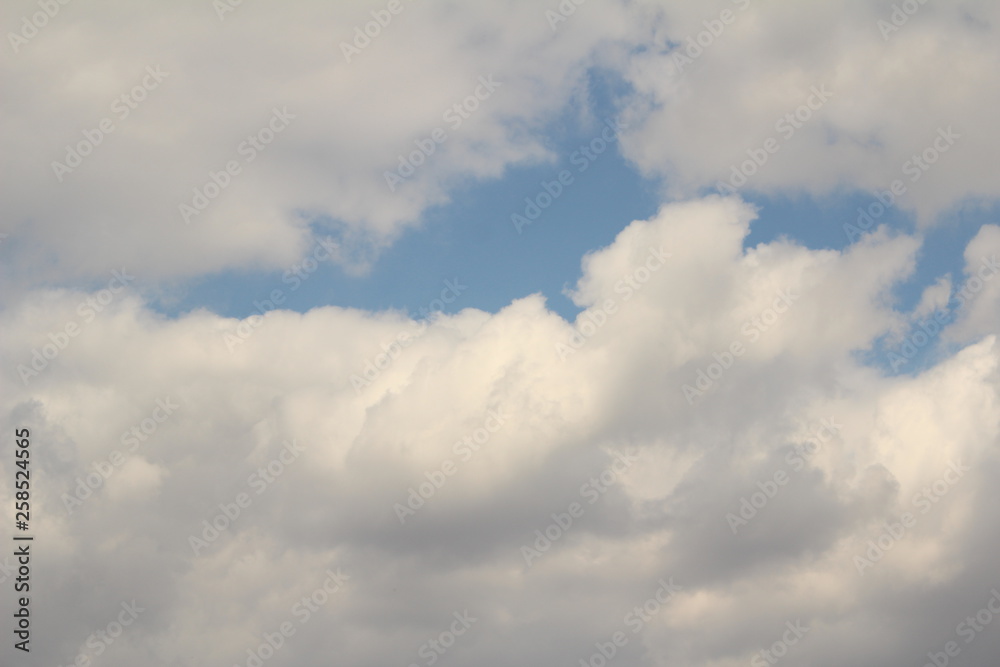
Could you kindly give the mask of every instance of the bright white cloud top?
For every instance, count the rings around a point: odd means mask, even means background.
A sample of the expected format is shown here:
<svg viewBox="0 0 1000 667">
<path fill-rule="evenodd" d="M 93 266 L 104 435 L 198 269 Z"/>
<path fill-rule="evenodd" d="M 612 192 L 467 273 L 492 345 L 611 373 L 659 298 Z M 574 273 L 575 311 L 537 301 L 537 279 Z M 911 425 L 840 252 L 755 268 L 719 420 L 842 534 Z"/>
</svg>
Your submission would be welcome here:
<svg viewBox="0 0 1000 667">
<path fill-rule="evenodd" d="M 5 174 L 0 419 L 7 434 L 30 423 L 34 445 L 35 622 L 30 664 L 159 665 L 698 665 L 850 665 L 995 664 L 1000 653 L 1000 580 L 997 575 L 1000 390 L 1000 226 L 984 224 L 965 248 L 963 274 L 929 276 L 918 304 L 902 309 L 893 292 L 915 274 L 927 229 L 949 224 L 948 214 L 995 200 L 997 5 L 989 2 L 656 2 L 310 3 L 53 3 L 5 5 L 8 40 L 0 144 Z M 644 174 L 663 177 L 663 208 L 584 257 L 571 297 L 583 312 L 569 323 L 532 293 L 493 314 L 472 308 L 415 321 L 402 313 L 327 306 L 239 321 L 202 309 L 168 319 L 135 291 L 134 274 L 168 292 L 176 282 L 225 270 L 282 268 L 319 248 L 349 268 L 363 267 L 464 183 L 499 178 L 513 166 L 554 159 L 541 128 L 587 102 L 586 75 L 594 68 L 609 70 L 630 86 L 621 96 L 621 152 Z M 915 214 L 915 232 L 873 225 L 843 250 L 815 250 L 786 237 L 747 248 L 745 240 L 758 213 L 740 194 L 893 192 L 894 204 Z M 13 445 L 3 440 L 0 503 L 13 508 Z M 914 373 L 888 374 L 911 359 L 907 345 L 931 358 Z M 15 576 L 10 556 L 0 567 L 6 590 Z M 729 179 L 735 195 L 705 194 Z M 5 590 L 0 606 L 9 620 L 13 595 Z M 885 340 L 904 360 L 883 359 Z"/>
</svg>

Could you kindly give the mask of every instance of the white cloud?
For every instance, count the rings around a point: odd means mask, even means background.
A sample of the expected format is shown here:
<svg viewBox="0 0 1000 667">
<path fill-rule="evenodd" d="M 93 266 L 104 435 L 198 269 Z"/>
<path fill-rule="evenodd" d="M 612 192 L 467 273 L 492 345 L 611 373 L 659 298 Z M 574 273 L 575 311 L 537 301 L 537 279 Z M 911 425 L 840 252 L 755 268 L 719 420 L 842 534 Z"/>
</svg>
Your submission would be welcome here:
<svg viewBox="0 0 1000 667">
<path fill-rule="evenodd" d="M 335 653 L 345 664 L 406 664 L 463 609 L 479 619 L 448 658 L 476 664 L 546 664 L 586 657 L 618 629 L 628 633 L 620 664 L 744 664 L 799 618 L 810 630 L 787 658 L 805 664 L 831 658 L 857 665 L 874 655 L 885 665 L 912 665 L 988 597 L 994 554 L 998 376 L 995 338 L 988 335 L 917 377 L 884 378 L 853 357 L 906 316 L 891 310 L 884 294 L 912 271 L 916 240 L 875 234 L 846 252 L 814 251 L 783 241 L 741 249 L 753 211 L 739 200 L 712 198 L 664 207 L 654 219 L 632 223 L 611 245 L 587 256 L 574 298 L 589 309 L 616 297 L 619 307 L 579 349 L 562 360 L 555 345 L 570 338 L 572 328 L 532 295 L 492 315 L 471 309 L 437 319 L 360 393 L 349 378 L 412 322 L 400 315 L 320 307 L 305 314 L 276 311 L 232 354 L 222 338 L 237 323 L 202 311 L 167 321 L 133 298 L 119 300 L 78 335 L 27 388 L 13 370 L 28 350 L 73 315 L 80 293 L 34 292 L 4 314 L 4 428 L 34 423 L 38 534 L 42 563 L 74 574 L 45 580 L 45 598 L 56 634 L 39 649 L 45 660 L 65 662 L 123 601 L 135 599 L 148 610 L 104 659 L 107 665 L 239 663 L 285 620 L 297 630 L 268 664 L 321 664 Z M 142 424 L 166 395 L 179 405 L 70 519 L 60 499 L 136 425 Z M 519 550 L 576 499 L 586 511 L 529 569 Z M 457 469 L 402 526 L 392 508 L 448 458 Z M 735 340 L 747 348 L 691 407 L 681 389 Z M 905 510 L 918 521 L 860 576 L 854 558 Z M 672 576 L 684 591 L 633 634 L 625 615 L 655 594 L 659 578 Z M 781 469 L 788 479 L 735 536 L 725 518 Z M 639 461 L 588 503 L 580 487 L 611 463 L 611 451 L 633 451 Z M 351 579 L 303 622 L 291 610 L 339 566 Z M 648 260 L 650 248 L 666 248 L 671 255 L 627 301 L 614 285 Z M 251 502 L 195 557 L 188 539 L 233 506 L 242 492 Z M 506 421 L 468 461 L 457 455 L 454 444 L 483 426 L 490 410 L 500 410 Z M 742 326 L 772 308 L 778 290 L 795 290 L 798 299 L 753 342 Z M 969 468 L 925 514 L 913 496 L 944 476 L 953 460 Z M 796 468 L 794 452 L 831 418 L 837 429 Z M 290 440 L 304 451 L 265 484 L 257 483 Z"/>
<path fill-rule="evenodd" d="M 646 172 L 666 174 L 668 191 L 682 196 L 727 180 L 749 158 L 748 149 L 766 158 L 763 166 L 748 165 L 745 189 L 765 192 L 800 191 L 823 195 L 846 187 L 885 192 L 896 179 L 906 188 L 898 205 L 916 212 L 924 225 L 934 221 L 937 214 L 967 199 L 993 199 L 998 193 L 990 164 L 999 146 L 991 111 L 997 105 L 996 88 L 990 84 L 998 42 L 994 36 L 998 7 L 992 2 L 927 3 L 885 41 L 877 21 L 891 18 L 895 4 L 862 0 L 827 0 L 802 4 L 733 1 L 712 6 L 649 2 L 660 9 L 656 45 L 629 61 L 626 75 L 639 93 L 629 107 L 633 130 L 623 140 L 624 152 Z M 775 139 L 777 152 L 759 154 L 767 138 Z M 804 109 L 798 120 L 785 118 L 811 100 L 814 109 Z M 824 87 L 833 95 L 826 101 L 811 92 Z M 731 12 L 727 26 L 720 23 L 720 7 Z M 957 137 L 947 141 L 937 138 L 950 128 Z M 912 160 L 925 152 L 932 165 Z M 934 157 L 935 140 L 944 152 Z"/>
<path fill-rule="evenodd" d="M 987 1 L 925 6 L 886 41 L 876 23 L 891 14 L 891 6 L 862 0 L 814 2 L 807 7 L 751 2 L 722 3 L 718 8 L 653 2 L 582 5 L 553 33 L 542 6 L 530 2 L 402 4 L 402 9 L 350 63 L 341 47 L 382 8 L 359 2 L 273 6 L 245 2 L 219 19 L 211 3 L 195 1 L 137 9 L 109 0 L 86 8 L 67 4 L 32 39 L 9 52 L 2 66 L 8 92 L 0 143 L 9 178 L 1 204 L 7 213 L 4 277 L 13 287 L 96 277 L 127 258 L 150 280 L 192 277 L 231 268 L 288 266 L 312 245 L 314 232 L 330 226 L 346 245 L 342 262 L 361 270 L 403 229 L 419 223 L 421 213 L 470 180 L 496 178 L 511 166 L 552 158 L 542 129 L 589 96 L 585 75 L 590 67 L 618 73 L 634 88 L 617 99 L 630 122 L 622 151 L 646 173 L 664 175 L 666 192 L 683 198 L 725 179 L 774 137 L 778 150 L 747 181 L 748 190 L 829 193 L 851 188 L 887 190 L 897 178 L 905 189 L 897 202 L 928 224 L 940 212 L 964 200 L 989 200 L 997 195 L 990 165 L 997 149 L 991 111 L 996 105 L 992 74 L 997 40 L 990 38 L 997 9 Z M 440 127 L 448 138 L 392 193 L 384 177 Z M 52 166 L 107 118 L 113 128 L 71 173 L 54 174 Z M 492 75 L 501 85 L 455 128 L 445 115 Z M 267 128 L 275 107 L 295 118 L 260 151 L 243 142 Z M 832 93 L 801 127 L 780 120 L 810 100 L 811 90 L 825 87 Z M 931 148 L 948 127 L 959 136 L 926 172 L 911 157 Z M 212 175 L 229 185 L 186 225 L 179 208 L 215 191 Z M 4 22 L 14 27 L 38 9 L 32 3 L 4 6 Z M 702 52 L 676 77 L 676 59 L 706 30 Z M 731 12 L 721 33 L 714 37 L 723 9 Z"/>
<path fill-rule="evenodd" d="M 241 665 L 289 627 L 268 665 L 411 664 L 465 611 L 478 619 L 444 656 L 458 665 L 575 664 L 622 631 L 616 664 L 746 665 L 802 623 L 808 630 L 787 647 L 789 664 L 915 665 L 956 637 L 963 619 L 982 608 L 996 584 L 1000 280 L 993 280 L 1000 227 L 985 224 L 967 246 L 963 276 L 934 276 L 911 313 L 895 310 L 894 290 L 915 273 L 922 237 L 881 227 L 843 250 L 813 250 L 786 239 L 745 247 L 755 210 L 737 197 L 696 196 L 742 168 L 749 191 L 830 195 L 903 186 L 892 198 L 926 227 L 951 207 L 995 199 L 997 6 L 983 0 L 922 4 L 897 32 L 885 29 L 894 5 L 879 1 L 668 3 L 409 2 L 348 60 L 342 47 L 388 3 L 243 3 L 220 15 L 208 0 L 156 5 L 110 1 L 66 4 L 9 50 L 0 68 L 7 84 L 0 138 L 5 173 L 0 423 L 32 430 L 37 628 L 35 655 L 48 665 L 97 656 L 90 639 L 131 603 L 144 610 L 99 659 L 106 665 Z M 166 319 L 114 268 L 157 290 L 226 269 L 284 269 L 333 235 L 332 260 L 358 272 L 426 210 L 471 181 L 498 177 L 514 165 L 553 159 L 545 128 L 570 115 L 592 123 L 587 80 L 594 67 L 619 74 L 631 87 L 612 100 L 623 112 L 622 153 L 648 175 L 663 175 L 664 207 L 582 258 L 581 278 L 568 294 L 584 312 L 567 323 L 533 293 L 492 314 L 470 308 L 417 323 L 401 313 L 326 307 L 241 322 L 202 309 Z M 957 296 L 960 306 L 923 371 L 891 377 L 863 361 Z M 433 137 L 436 126 L 448 132 L 422 164 L 391 192 L 384 174 Z M 996 636 L 985 632 L 960 648 L 968 664 L 995 664 Z M 186 224 L 179 207 L 214 180 L 221 192 Z M 88 135 L 96 145 L 70 173 L 51 164 Z M 15 33 L 45 4 L 20 2 L 0 11 Z M 683 589 L 667 603 L 649 603 L 669 577 Z M 0 467 L 12 481 L 13 445 L 6 441 Z M 448 109 L 475 97 L 457 128 Z M 926 149 L 937 161 L 924 172 L 912 158 Z M 608 478 L 616 453 L 635 460 Z M 545 14 L 576 6 L 555 28 Z M 0 487 L 0 503 L 14 503 L 10 481 Z"/>
<path fill-rule="evenodd" d="M 997 318 L 1000 314 L 1000 282 L 997 278 L 1000 268 L 997 256 L 1000 251 L 1000 225 L 984 225 L 968 245 L 964 254 L 965 264 L 963 275 L 955 288 L 955 297 L 957 301 L 957 321 L 944 333 L 945 339 L 957 342 L 968 341 L 996 331 Z"/>
<path fill-rule="evenodd" d="M 363 52 L 347 61 L 339 44 L 355 39 L 354 28 L 372 21 L 372 5 L 363 2 L 268 4 L 245 3 L 219 20 L 209 1 L 135 6 L 110 0 L 86 7 L 67 5 L 28 43 L 6 57 L 2 66 L 8 93 L 0 142 L 8 183 L 0 203 L 7 213 L 6 279 L 27 284 L 99 274 L 128 257 L 150 279 L 193 276 L 234 267 L 283 267 L 307 248 L 310 221 L 334 226 L 360 263 L 407 226 L 415 224 L 425 207 L 445 202 L 456 183 L 499 176 L 508 166 L 550 157 L 538 130 L 562 112 L 563 104 L 580 89 L 585 68 L 621 39 L 636 34 L 619 5 L 583 7 L 554 39 L 541 7 L 529 2 L 427 4 L 408 2 Z M 383 175 L 440 126 L 448 137 L 406 183 L 390 193 Z M 475 93 L 482 76 L 500 85 L 466 119 L 449 109 Z M 66 161 L 67 147 L 86 141 L 84 131 L 97 143 L 70 174 L 51 164 Z M 247 138 L 262 131 L 265 142 L 274 107 L 292 116 L 270 143 L 254 145 Z M 38 8 L 31 2 L 5 5 L 3 23 L 13 26 Z M 209 205 L 186 224 L 179 205 L 194 206 L 207 187 Z M 96 130 L 107 117 L 111 133 Z M 212 199 L 216 183 L 229 183 Z M 131 90 L 147 85 L 133 102 Z"/>
</svg>

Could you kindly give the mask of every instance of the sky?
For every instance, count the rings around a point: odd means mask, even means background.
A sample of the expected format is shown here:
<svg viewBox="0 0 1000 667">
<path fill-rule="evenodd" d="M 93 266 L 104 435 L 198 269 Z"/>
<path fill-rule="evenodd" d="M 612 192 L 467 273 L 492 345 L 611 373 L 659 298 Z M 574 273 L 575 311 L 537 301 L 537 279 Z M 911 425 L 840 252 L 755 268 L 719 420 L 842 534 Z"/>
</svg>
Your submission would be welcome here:
<svg viewBox="0 0 1000 667">
<path fill-rule="evenodd" d="M 0 664 L 35 666 L 291 667 L 417 665 L 686 667 L 988 665 L 1000 660 L 1000 581 L 996 569 L 1000 418 L 1000 183 L 996 177 L 1000 5 L 986 0 L 716 0 L 707 3 L 660 0 L 390 0 L 333 2 L 18 0 L 3 4 L 0 113 L 0 500 L 3 504 L 0 613 L 7 621 Z"/>
</svg>

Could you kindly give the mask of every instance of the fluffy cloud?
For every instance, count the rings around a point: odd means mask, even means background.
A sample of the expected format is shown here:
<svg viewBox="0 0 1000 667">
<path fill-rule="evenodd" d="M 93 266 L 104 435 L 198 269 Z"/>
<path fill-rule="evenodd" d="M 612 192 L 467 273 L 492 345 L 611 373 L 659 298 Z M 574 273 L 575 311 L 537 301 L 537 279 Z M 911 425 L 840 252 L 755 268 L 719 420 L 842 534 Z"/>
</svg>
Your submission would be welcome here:
<svg viewBox="0 0 1000 667">
<path fill-rule="evenodd" d="M 4 5 L 2 19 L 15 35 L 32 35 L 25 43 L 14 39 L 1 66 L 7 92 L 0 146 L 8 185 L 0 202 L 7 214 L 4 277 L 21 285 L 93 276 L 128 258 L 151 279 L 194 276 L 234 267 L 284 267 L 308 246 L 314 230 L 334 230 L 348 249 L 343 261 L 358 268 L 430 205 L 444 203 L 455 184 L 499 176 L 508 166 L 549 158 L 540 129 L 560 113 L 570 96 L 578 94 L 586 68 L 612 56 L 618 43 L 637 39 L 620 5 L 584 7 L 554 35 L 541 8 L 530 2 L 478 3 L 393 3 L 399 14 L 366 2 L 267 4 L 242 3 L 233 11 L 218 12 L 209 1 L 142 6 L 109 0 L 83 9 L 70 3 L 32 33 L 33 4 Z M 385 175 L 420 148 L 430 153 L 409 177 L 390 191 Z M 437 127 L 444 131 L 444 140 L 429 140 Z M 341 45 L 368 44 L 354 53 Z"/>
<path fill-rule="evenodd" d="M 897 307 L 898 288 L 915 277 L 921 235 L 876 227 L 842 250 L 816 250 L 784 238 L 753 246 L 745 241 L 757 212 L 741 198 L 703 194 L 726 180 L 740 192 L 836 194 L 865 190 L 916 214 L 920 226 L 943 222 L 946 209 L 998 196 L 993 171 L 997 6 L 984 0 L 945 4 L 856 0 L 792 3 L 535 2 L 264 3 L 204 0 L 143 6 L 111 0 L 86 5 L 42 0 L 0 9 L 8 34 L 0 159 L 5 169 L 0 312 L 0 421 L 7 433 L 30 425 L 33 463 L 33 664 L 224 665 L 549 664 L 691 665 L 836 664 L 919 665 L 947 652 L 968 664 L 996 663 L 996 577 L 1000 362 L 999 226 L 987 224 L 967 243 L 961 275 L 933 275 L 912 309 Z M 590 74 L 610 72 L 612 99 L 626 125 L 619 148 L 643 173 L 662 179 L 664 206 L 581 258 L 581 277 L 568 293 L 581 312 L 571 323 L 549 310 L 542 294 L 525 294 L 494 314 L 472 309 L 417 321 L 400 312 L 324 307 L 301 313 L 278 309 L 240 322 L 203 309 L 165 318 L 145 296 L 222 270 L 286 268 L 318 243 L 348 270 L 362 271 L 405 229 L 470 181 L 498 178 L 513 166 L 554 159 L 547 131 L 575 116 L 592 123 Z M 0 443 L 0 503 L 13 504 L 13 441 Z M 898 369 L 888 352 L 907 346 L 930 353 Z M 955 316 L 922 338 L 919 329 L 940 312 Z M 0 580 L 9 584 L 14 558 L 0 556 Z"/>
<path fill-rule="evenodd" d="M 666 206 L 652 219 L 631 223 L 610 245 L 587 256 L 573 296 L 585 311 L 571 324 L 548 311 L 540 295 L 527 296 L 493 315 L 472 309 L 420 323 L 394 312 L 372 313 L 329 307 L 302 313 L 271 311 L 232 352 L 225 342 L 241 323 L 202 311 L 167 321 L 124 291 L 25 383 L 15 370 L 74 320 L 85 293 L 36 291 L 3 313 L 3 428 L 35 423 L 39 599 L 39 660 L 66 665 L 80 652 L 94 658 L 86 638 L 111 623 L 132 599 L 144 610 L 101 659 L 106 664 L 241 665 L 285 624 L 294 631 L 266 664 L 424 664 L 441 632 L 461 629 L 446 658 L 485 666 L 585 661 L 621 631 L 618 664 L 745 664 L 786 637 L 789 662 L 911 665 L 955 638 L 956 625 L 985 605 L 995 584 L 996 517 L 998 351 L 994 335 L 981 337 L 921 375 L 887 378 L 857 362 L 857 355 L 908 316 L 892 310 L 887 294 L 911 273 L 919 242 L 908 236 L 874 235 L 843 252 L 810 250 L 785 240 L 743 249 L 754 211 L 737 199 L 710 198 Z M 971 661 L 996 652 L 989 634 L 961 648 Z"/>
<path fill-rule="evenodd" d="M 946 332 L 946 338 L 956 341 L 967 341 L 996 331 L 996 324 L 1000 315 L 1000 280 L 996 280 L 1000 267 L 997 256 L 1000 251 L 1000 228 L 996 225 L 984 225 L 968 245 L 964 254 L 965 265 L 960 284 L 956 286 L 957 320 Z"/>
<path fill-rule="evenodd" d="M 667 174 L 667 188 L 675 194 L 687 194 L 722 183 L 735 183 L 739 189 L 766 192 L 795 191 L 826 193 L 844 188 L 885 191 L 898 179 L 904 188 L 898 204 L 917 213 L 923 224 L 934 222 L 937 214 L 967 199 L 993 199 L 998 193 L 990 164 L 999 146 L 990 111 L 997 106 L 997 90 L 990 83 L 998 46 L 994 33 L 1000 11 L 995 3 L 983 1 L 945 3 L 842 0 L 797 4 L 734 0 L 712 5 L 650 2 L 658 9 L 656 47 L 646 49 L 628 62 L 626 76 L 638 93 L 628 106 L 635 129 L 623 141 L 625 152 L 647 172 Z"/>
<path fill-rule="evenodd" d="M 992 125 L 996 8 L 992 3 L 925 4 L 891 33 L 878 23 L 893 20 L 893 6 L 882 2 L 819 2 L 800 7 L 738 0 L 713 8 L 646 1 L 580 5 L 553 28 L 544 7 L 528 2 L 399 4 L 397 15 L 367 3 L 267 5 L 193 2 L 137 7 L 109 0 L 82 10 L 68 3 L 36 29 L 36 4 L 4 6 L 10 48 L 2 66 L 8 93 L 0 144 L 9 182 L 0 203 L 7 213 L 4 279 L 23 286 L 95 277 L 128 257 L 152 280 L 196 276 L 230 268 L 287 266 L 306 250 L 317 233 L 334 233 L 346 248 L 339 261 L 359 271 L 430 206 L 446 202 L 456 186 L 500 176 L 508 167 L 552 158 L 544 130 L 566 113 L 566 104 L 588 100 L 587 73 L 597 67 L 623 80 L 615 101 L 631 124 L 623 137 L 623 153 L 649 175 L 663 175 L 666 192 L 686 197 L 729 180 L 755 155 L 744 190 L 826 193 L 845 188 L 885 191 L 900 180 L 899 206 L 916 211 L 924 223 L 962 200 L 996 196 L 990 165 L 997 150 Z M 482 88 L 480 76 L 500 84 Z"/>
</svg>

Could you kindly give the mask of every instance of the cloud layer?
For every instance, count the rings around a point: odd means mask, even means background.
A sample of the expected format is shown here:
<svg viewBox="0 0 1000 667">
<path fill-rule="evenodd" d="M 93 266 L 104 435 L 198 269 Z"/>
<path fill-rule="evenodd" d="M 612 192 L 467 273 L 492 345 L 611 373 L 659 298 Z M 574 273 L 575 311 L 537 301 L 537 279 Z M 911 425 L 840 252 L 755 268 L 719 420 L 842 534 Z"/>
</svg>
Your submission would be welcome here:
<svg viewBox="0 0 1000 667">
<path fill-rule="evenodd" d="M 841 0 L 809 3 L 527 2 L 241 3 L 225 0 L 150 5 L 42 1 L 0 9 L 8 34 L 0 145 L 4 171 L 0 322 L 0 420 L 7 431 L 32 425 L 36 665 L 228 665 L 604 665 L 921 665 L 942 654 L 968 665 L 996 663 L 1000 583 L 996 576 L 1000 362 L 1000 226 L 984 224 L 966 246 L 961 275 L 933 275 L 914 307 L 899 305 L 898 288 L 915 276 L 928 226 L 949 224 L 948 213 L 995 200 L 997 5 L 982 0 L 942 3 Z M 299 313 L 277 308 L 241 321 L 201 309 L 168 319 L 146 297 L 221 271 L 284 268 L 320 247 L 348 270 L 364 271 L 395 238 L 464 186 L 555 158 L 551 129 L 569 123 L 601 131 L 595 98 L 605 93 L 622 121 L 621 154 L 662 186 L 663 208 L 584 256 L 570 296 L 583 312 L 569 323 L 530 293 L 492 314 L 474 309 L 416 320 L 400 312 L 324 307 Z M 749 247 L 746 238 L 758 213 L 740 194 L 841 196 L 860 190 L 916 214 L 917 232 L 870 225 L 842 250 L 814 250 L 786 237 Z M 3 480 L 13 480 L 14 443 L 0 442 Z M 13 557 L 0 558 L 0 580 L 11 584 Z M 615 82 L 612 95 L 592 84 L 595 71 Z M 3 482 L 0 502 L 13 504 L 15 488 Z"/>
<path fill-rule="evenodd" d="M 511 167 L 553 158 L 545 130 L 565 117 L 567 104 L 585 106 L 595 93 L 586 74 L 596 68 L 622 81 L 614 100 L 630 123 L 622 138 L 624 154 L 648 174 L 666 176 L 665 192 L 686 197 L 728 182 L 741 191 L 830 193 L 853 188 L 885 191 L 900 180 L 899 204 L 929 224 L 941 210 L 998 195 L 990 166 L 997 149 L 993 121 L 996 6 L 986 1 L 941 5 L 912 3 L 918 11 L 894 17 L 893 5 L 881 2 L 820 2 L 801 7 L 737 0 L 713 8 L 653 2 L 582 3 L 556 21 L 534 2 L 398 3 L 396 12 L 362 3 L 268 5 L 190 2 L 138 7 L 109 0 L 85 9 L 68 3 L 42 23 L 36 5 L 6 5 L 2 18 L 13 28 L 2 67 L 7 89 L 0 143 L 9 185 L 0 201 L 6 211 L 5 278 L 26 285 L 95 277 L 128 256 L 153 280 L 201 275 L 235 267 L 285 267 L 310 246 L 313 235 L 334 232 L 345 246 L 343 263 L 361 270 L 402 230 L 464 183 L 497 177 Z M 286 119 L 280 132 L 270 132 L 276 108 Z M 498 82 L 486 98 L 479 77 Z"/>
<path fill-rule="evenodd" d="M 40 575 L 47 583 L 38 605 L 55 611 L 39 622 L 60 632 L 40 652 L 48 662 L 67 664 L 78 652 L 94 657 L 85 639 L 133 600 L 146 610 L 107 655 L 105 664 L 241 664 L 287 620 L 294 631 L 268 664 L 321 665 L 335 655 L 345 664 L 425 664 L 420 648 L 456 623 L 453 611 L 476 618 L 446 652 L 448 660 L 490 665 L 576 662 L 622 631 L 619 664 L 743 664 L 800 628 L 788 656 L 798 664 L 913 664 L 954 637 L 956 625 L 989 601 L 995 530 L 998 362 L 995 337 L 988 334 L 918 376 L 882 377 L 854 358 L 905 317 L 886 302 L 887 289 L 910 273 L 918 243 L 908 236 L 875 236 L 841 254 L 780 242 L 741 249 L 754 210 L 737 200 L 716 198 L 666 206 L 654 219 L 632 223 L 611 245 L 586 256 L 575 296 L 585 310 L 573 324 L 547 311 L 540 295 L 525 297 L 493 315 L 470 309 L 421 324 L 398 314 L 319 308 L 308 313 L 270 312 L 232 352 L 225 343 L 241 324 L 203 311 L 165 321 L 124 291 L 35 376 L 4 375 L 4 428 L 30 421 L 39 450 Z M 78 315 L 81 293 L 48 292 L 4 314 L 4 368 L 13 369 Z M 984 657 L 997 648 L 989 633 L 962 651 Z M 307 615 L 296 602 L 337 585 Z"/>
</svg>

